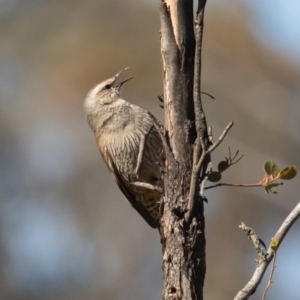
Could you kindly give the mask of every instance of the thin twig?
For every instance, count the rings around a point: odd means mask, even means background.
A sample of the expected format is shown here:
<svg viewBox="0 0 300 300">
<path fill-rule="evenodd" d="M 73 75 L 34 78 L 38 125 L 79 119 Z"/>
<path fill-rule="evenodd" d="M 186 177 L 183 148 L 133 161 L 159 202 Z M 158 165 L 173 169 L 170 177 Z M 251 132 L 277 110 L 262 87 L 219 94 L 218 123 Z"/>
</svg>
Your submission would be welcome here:
<svg viewBox="0 0 300 300">
<path fill-rule="evenodd" d="M 205 92 L 202 92 L 200 93 L 208 96 L 212 99 L 215 99 L 215 97 L 210 94 Z"/>
<path fill-rule="evenodd" d="M 199 172 L 202 166 L 204 160 L 206 156 L 218 147 L 225 137 L 234 123 L 232 122 L 230 122 L 225 128 L 222 133 L 218 140 L 214 143 L 206 150 L 205 149 L 203 139 L 200 138 L 200 142 L 203 150 L 202 154 L 197 164 L 196 165 L 196 172 Z"/>
<path fill-rule="evenodd" d="M 272 285 L 273 281 L 273 277 L 274 271 L 276 266 L 275 265 L 277 255 L 277 251 L 274 251 L 274 258 L 273 258 L 271 270 L 270 275 L 267 286 L 266 287 L 263 294 L 262 299 L 263 300 L 265 300 L 266 294 L 271 285 Z"/>
<path fill-rule="evenodd" d="M 244 156 L 245 155 L 241 155 L 234 163 L 233 160 L 234 160 L 236 156 L 232 159 L 231 164 L 231 166 L 238 163 Z"/>
<path fill-rule="evenodd" d="M 139 178 L 139 173 L 141 165 L 143 160 L 145 147 L 147 140 L 148 137 L 151 132 L 154 125 L 153 124 L 147 134 L 143 135 L 142 135 L 139 147 L 139 151 L 137 161 L 135 172 L 135 176 L 138 180 Z"/>
<path fill-rule="evenodd" d="M 231 121 L 225 128 L 222 133 L 218 140 L 213 144 L 211 145 L 207 151 L 209 153 L 210 153 L 216 149 L 220 144 L 223 140 L 231 128 L 234 124 L 235 123 Z"/>
<path fill-rule="evenodd" d="M 239 150 L 237 150 L 237 151 L 233 158 L 231 159 L 232 161 L 238 156 Z M 230 156 L 228 157 L 231 157 L 231 152 L 230 147 L 228 147 L 229 149 Z"/>
<path fill-rule="evenodd" d="M 213 143 L 207 150 L 203 139 L 200 135 L 200 137 L 198 141 L 196 141 L 193 158 L 195 160 L 197 153 L 195 155 L 195 151 L 199 151 L 200 145 L 201 145 L 202 152 L 199 160 L 197 164 L 193 161 L 193 167 L 192 172 L 190 189 L 189 196 L 189 200 L 186 214 L 185 215 L 185 221 L 189 224 L 191 220 L 193 215 L 195 204 L 195 193 L 198 182 L 199 174 L 200 171 L 203 166 L 204 161 L 207 155 L 209 155 L 223 140 L 230 129 L 232 127 L 234 123 L 230 122 L 225 128 L 223 132 L 217 141 Z"/>
<path fill-rule="evenodd" d="M 263 277 L 268 266 L 272 260 L 274 256 L 274 251 L 270 245 L 267 252 L 266 260 L 256 267 L 256 269 L 252 277 L 246 285 L 238 293 L 233 300 L 247 300 L 255 292 Z M 274 239 L 278 240 L 278 249 L 285 236 L 295 222 L 300 216 L 300 201 L 287 217 L 282 224 L 275 235 Z"/>
<path fill-rule="evenodd" d="M 240 157 L 235 161 L 234 161 L 237 157 L 239 153 L 239 150 L 237 150 L 234 156 L 235 157 L 231 157 L 231 151 L 230 147 L 228 147 L 229 149 L 229 157 L 228 159 L 226 157 L 226 160 L 228 160 L 228 161 L 230 166 L 231 166 L 238 163 L 244 156 L 245 155 L 241 155 L 241 157 Z"/>
<path fill-rule="evenodd" d="M 252 184 L 239 184 L 223 183 L 219 183 L 217 184 L 205 187 L 205 191 L 206 190 L 214 188 L 221 186 L 239 187 L 257 187 L 264 186 L 260 183 Z"/>
<path fill-rule="evenodd" d="M 221 186 L 239 187 L 265 187 L 269 185 L 271 183 L 265 184 L 262 182 L 258 182 L 260 183 L 252 184 L 240 184 L 224 183 L 220 183 L 206 187 L 205 186 L 205 190 L 211 189 L 214 188 Z M 279 182 L 278 185 L 283 185 L 283 182 Z M 274 181 L 278 179 L 273 180 Z"/>
</svg>

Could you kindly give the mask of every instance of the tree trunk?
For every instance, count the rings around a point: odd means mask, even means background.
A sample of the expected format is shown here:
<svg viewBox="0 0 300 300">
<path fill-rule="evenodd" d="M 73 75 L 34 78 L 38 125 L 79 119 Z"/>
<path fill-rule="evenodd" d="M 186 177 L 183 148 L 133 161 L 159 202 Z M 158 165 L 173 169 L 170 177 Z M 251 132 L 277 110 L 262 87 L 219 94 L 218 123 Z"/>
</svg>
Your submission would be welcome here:
<svg viewBox="0 0 300 300">
<path fill-rule="evenodd" d="M 164 281 L 163 288 L 163 300 L 188 299 L 203 299 L 203 287 L 206 267 L 205 258 L 204 210 L 203 201 L 200 191 L 201 182 L 204 178 L 209 161 L 207 157 L 203 157 L 203 163 L 198 163 L 208 145 L 207 130 L 205 118 L 201 103 L 200 92 L 201 50 L 204 5 L 206 1 L 199 0 L 194 28 L 193 0 L 161 0 L 159 5 L 161 24 L 161 49 L 163 65 L 165 125 L 165 150 L 166 156 L 164 180 L 164 201 L 162 209 L 163 214 L 160 232 L 162 244 Z"/>
</svg>

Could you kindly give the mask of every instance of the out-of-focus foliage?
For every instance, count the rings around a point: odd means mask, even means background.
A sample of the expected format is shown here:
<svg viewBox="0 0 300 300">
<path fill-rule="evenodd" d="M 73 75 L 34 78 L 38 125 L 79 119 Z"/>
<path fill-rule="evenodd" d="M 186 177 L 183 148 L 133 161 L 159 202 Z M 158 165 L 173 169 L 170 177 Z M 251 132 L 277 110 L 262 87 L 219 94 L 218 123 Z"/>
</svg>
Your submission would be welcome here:
<svg viewBox="0 0 300 300">
<path fill-rule="evenodd" d="M 123 97 L 146 108 L 162 119 L 163 114 L 156 96 L 161 94 L 161 60 L 159 46 L 159 20 L 157 6 L 149 1 L 125 0 L 104 1 L 88 0 L 84 1 L 2 0 L 0 9 L 0 197 L 0 299 L 26 300 L 39 299 L 106 299 L 159 299 L 162 285 L 161 266 L 161 251 L 158 233 L 147 226 L 121 195 L 101 159 L 82 110 L 82 104 L 86 94 L 92 86 L 129 65 L 128 75 L 136 78 L 124 87 Z M 208 121 L 216 138 L 231 119 L 236 123 L 221 146 L 212 155 L 215 162 L 221 161 L 230 145 L 245 154 L 244 159 L 228 172 L 228 180 L 239 178 L 246 182 L 253 182 L 261 172 L 261 166 L 269 158 L 283 165 L 300 165 L 299 126 L 299 69 L 287 58 L 261 47 L 254 39 L 248 25 L 253 22 L 242 5 L 210 5 L 208 0 L 204 38 L 202 89 L 217 99 L 202 96 Z M 299 198 L 300 189 L 297 177 L 271 199 L 260 191 L 233 189 L 223 187 L 208 191 L 206 208 L 207 250 L 207 277 L 205 289 L 207 299 L 230 299 L 248 279 L 255 267 L 255 251 L 237 228 L 241 221 L 254 228 L 263 240 L 267 240 L 273 235 L 280 223 Z M 295 225 L 279 250 L 273 284 L 268 294 L 271 299 L 299 299 L 299 224 Z"/>
</svg>

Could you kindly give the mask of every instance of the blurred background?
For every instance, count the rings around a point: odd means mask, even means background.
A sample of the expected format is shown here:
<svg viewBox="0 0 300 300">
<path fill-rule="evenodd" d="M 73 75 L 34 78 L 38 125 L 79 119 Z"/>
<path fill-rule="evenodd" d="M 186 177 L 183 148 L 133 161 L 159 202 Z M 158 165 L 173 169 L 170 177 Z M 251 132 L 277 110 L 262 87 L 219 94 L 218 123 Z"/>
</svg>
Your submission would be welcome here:
<svg viewBox="0 0 300 300">
<path fill-rule="evenodd" d="M 161 247 L 158 232 L 150 228 L 130 206 L 115 185 L 98 152 L 93 135 L 87 124 L 82 107 L 83 101 L 89 89 L 126 66 L 131 67 L 123 77 L 136 76 L 123 89 L 123 97 L 149 110 L 162 120 L 163 112 L 158 105 L 157 97 L 162 91 L 162 79 L 157 2 L 148 0 L 80 1 L 72 0 L 0 0 L 0 7 L 0 248 L 0 299 L 8 300 L 47 299 L 65 300 L 100 299 L 160 299 L 162 283 L 161 260 Z M 217 99 L 202 97 L 208 121 L 216 139 L 231 119 L 235 125 L 223 143 L 213 154 L 214 166 L 228 154 L 228 146 L 246 156 L 239 163 L 224 174 L 223 182 L 235 183 L 257 183 L 263 175 L 263 165 L 268 160 L 273 160 L 282 168 L 294 164 L 300 167 L 300 46 L 299 1 L 264 0 L 260 1 L 209 0 L 206 8 L 203 58 L 202 89 Z M 267 245 L 289 212 L 299 200 L 300 187 L 299 176 L 277 189 L 278 195 L 265 195 L 262 188 L 246 189 L 221 187 L 207 191 L 208 204 L 206 204 L 207 272 L 205 287 L 205 300 L 232 299 L 237 292 L 249 279 L 255 268 L 255 249 L 238 226 L 241 221 L 254 228 Z M 289 233 L 278 253 L 273 284 L 266 299 L 300 299 L 300 220 Z M 261 286 L 251 299 L 259 299 L 267 282 L 268 273 Z"/>
</svg>

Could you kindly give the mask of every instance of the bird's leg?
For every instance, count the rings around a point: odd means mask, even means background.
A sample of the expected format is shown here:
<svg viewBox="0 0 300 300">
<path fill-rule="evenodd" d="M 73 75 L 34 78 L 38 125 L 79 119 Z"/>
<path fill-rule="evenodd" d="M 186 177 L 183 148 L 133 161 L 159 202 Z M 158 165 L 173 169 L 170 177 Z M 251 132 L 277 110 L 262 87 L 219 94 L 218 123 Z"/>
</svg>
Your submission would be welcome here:
<svg viewBox="0 0 300 300">
<path fill-rule="evenodd" d="M 146 146 L 147 139 L 153 127 L 153 124 L 147 134 L 143 135 L 142 135 L 139 147 L 139 152 L 138 154 L 136 167 L 133 176 L 134 174 L 134 178 L 139 179 L 139 173 L 143 159 L 145 148 L 145 144 Z"/>
</svg>

